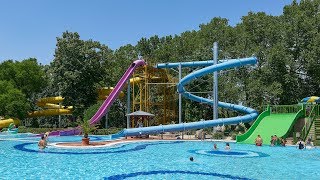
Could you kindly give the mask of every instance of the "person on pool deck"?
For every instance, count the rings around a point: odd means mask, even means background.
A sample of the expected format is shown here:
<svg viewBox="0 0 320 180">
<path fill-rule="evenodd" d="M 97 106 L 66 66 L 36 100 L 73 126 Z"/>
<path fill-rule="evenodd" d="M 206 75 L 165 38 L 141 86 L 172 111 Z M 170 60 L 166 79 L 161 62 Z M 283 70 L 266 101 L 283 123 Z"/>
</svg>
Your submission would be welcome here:
<svg viewBox="0 0 320 180">
<path fill-rule="evenodd" d="M 40 150 L 47 148 L 46 147 L 45 137 L 43 136 L 41 136 L 41 140 L 38 142 L 38 146 Z"/>
<path fill-rule="evenodd" d="M 229 143 L 226 143 L 225 150 L 230 150 L 231 149 Z"/>
<path fill-rule="evenodd" d="M 255 140 L 256 147 L 257 146 L 262 146 L 263 140 L 259 134 Z"/>
<path fill-rule="evenodd" d="M 215 143 L 213 147 L 213 150 L 218 150 L 217 144 Z"/>
</svg>

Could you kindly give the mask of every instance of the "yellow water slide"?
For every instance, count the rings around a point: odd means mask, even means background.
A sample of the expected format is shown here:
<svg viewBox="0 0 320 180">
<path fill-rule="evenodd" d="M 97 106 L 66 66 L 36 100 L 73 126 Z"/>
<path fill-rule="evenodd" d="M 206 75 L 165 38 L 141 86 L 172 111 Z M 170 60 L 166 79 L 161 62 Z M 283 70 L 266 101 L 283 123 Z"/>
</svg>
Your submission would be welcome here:
<svg viewBox="0 0 320 180">
<path fill-rule="evenodd" d="M 63 102 L 64 98 L 60 96 L 56 96 L 58 97 L 52 97 L 42 98 L 38 100 L 37 105 L 38 106 L 44 108 L 44 110 L 35 111 L 27 114 L 29 115 L 27 116 L 32 117 L 48 116 L 61 115 L 68 115 L 72 114 L 72 112 L 73 106 L 63 106 L 58 104 L 62 102 Z"/>
<path fill-rule="evenodd" d="M 105 100 L 112 91 L 113 91 L 114 87 L 104 87 L 99 89 L 98 90 L 98 100 Z M 130 84 L 137 83 L 137 84 L 141 82 L 142 81 L 144 81 L 144 78 L 140 77 L 135 77 L 130 79 Z M 123 91 L 121 91 L 119 95 L 120 98 L 123 98 L 125 95 Z"/>
<path fill-rule="evenodd" d="M 0 128 L 6 128 L 12 123 L 13 123 L 17 126 L 20 125 L 20 120 L 16 119 L 10 119 L 12 118 L 8 119 L 0 120 Z"/>
<path fill-rule="evenodd" d="M 112 87 L 104 87 L 99 89 L 98 90 L 98 100 L 105 100 L 112 91 L 114 88 Z M 119 95 L 120 98 L 123 98 L 124 97 L 124 93 L 121 91 Z"/>
</svg>

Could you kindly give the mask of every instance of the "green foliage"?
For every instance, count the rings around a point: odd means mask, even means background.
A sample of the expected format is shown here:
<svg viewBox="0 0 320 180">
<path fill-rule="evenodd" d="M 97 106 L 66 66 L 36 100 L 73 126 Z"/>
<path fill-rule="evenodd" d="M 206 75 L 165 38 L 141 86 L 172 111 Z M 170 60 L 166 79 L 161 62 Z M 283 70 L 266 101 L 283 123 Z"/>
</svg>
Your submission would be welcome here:
<svg viewBox="0 0 320 180">
<path fill-rule="evenodd" d="M 25 96 L 20 90 L 16 89 L 12 83 L 7 81 L 0 81 L 0 114 L 3 116 L 7 116 L 15 118 L 22 119 L 26 116 L 27 112 L 30 108 L 30 106 Z"/>
<path fill-rule="evenodd" d="M 231 134 L 231 139 L 234 140 L 236 140 L 236 137 L 238 134 L 234 132 Z"/>
<path fill-rule="evenodd" d="M 120 131 L 121 130 L 123 129 L 121 128 L 109 128 L 105 129 L 96 129 L 94 132 L 95 135 L 107 135 L 114 134 Z"/>
<path fill-rule="evenodd" d="M 58 90 L 65 99 L 64 104 L 72 104 L 76 108 L 73 115 L 81 115 L 85 109 L 96 102 L 97 94 L 97 89 L 98 83 L 102 80 L 106 73 L 105 71 L 105 67 L 110 59 L 112 54 L 109 48 L 95 41 L 89 40 L 87 41 L 81 40 L 78 33 L 71 33 L 67 31 L 63 33 L 62 37 L 57 38 L 57 45 L 55 53 L 55 58 L 51 64 L 51 71 L 53 83 L 58 86 Z"/>
<path fill-rule="evenodd" d="M 31 128 L 39 128 L 39 124 L 37 120 L 36 119 L 32 119 L 31 122 Z"/>
<path fill-rule="evenodd" d="M 53 131 L 62 130 L 62 128 L 35 128 L 31 127 L 19 126 L 19 133 L 30 133 L 39 134 Z"/>
<path fill-rule="evenodd" d="M 84 118 L 79 117 L 77 120 L 78 125 L 82 127 L 83 133 L 85 135 L 90 133 L 97 129 L 97 125 L 90 125 L 90 120 L 98 110 L 101 105 L 102 105 L 103 101 L 100 101 L 86 109 L 84 113 Z"/>
<path fill-rule="evenodd" d="M 216 132 L 212 134 L 212 139 L 223 139 L 224 137 L 224 133 L 222 132 Z"/>
<path fill-rule="evenodd" d="M 89 120 L 81 119 L 83 118 L 78 118 L 77 121 L 78 125 L 81 127 L 83 135 L 85 136 L 83 137 L 87 137 L 89 133 L 90 133 L 97 129 L 98 128 L 94 125 L 91 125 Z"/>
<path fill-rule="evenodd" d="M 86 121 L 88 121 L 93 117 L 100 107 L 102 105 L 103 101 L 98 101 L 96 104 L 92 105 L 85 110 L 84 113 L 83 119 Z"/>
<path fill-rule="evenodd" d="M 27 98 L 31 98 L 34 94 L 41 92 L 44 87 L 46 87 L 47 83 L 47 78 L 46 80 L 45 74 L 41 66 L 42 65 L 38 65 L 37 60 L 32 58 L 28 59 L 27 59 L 20 62 L 18 61 L 14 62 L 10 60 L 2 62 L 0 65 L 0 80 L 3 80 L 11 82 L 14 86 L 16 88 L 26 95 Z"/>
</svg>

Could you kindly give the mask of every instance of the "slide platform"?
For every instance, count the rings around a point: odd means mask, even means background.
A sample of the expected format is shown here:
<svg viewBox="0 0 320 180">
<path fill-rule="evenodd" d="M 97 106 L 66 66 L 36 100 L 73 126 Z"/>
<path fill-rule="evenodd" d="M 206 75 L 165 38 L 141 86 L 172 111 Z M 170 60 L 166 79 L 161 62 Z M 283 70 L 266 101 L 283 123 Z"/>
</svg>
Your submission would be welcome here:
<svg viewBox="0 0 320 180">
<path fill-rule="evenodd" d="M 278 139 L 280 137 L 286 138 L 288 136 L 291 129 L 295 123 L 298 118 L 303 117 L 303 110 L 301 110 L 296 113 L 273 114 L 272 113 L 271 115 L 269 110 L 267 110 L 260 114 L 260 115 L 254 123 L 246 133 L 242 135 L 236 137 L 238 143 L 251 144 L 255 144 L 255 140 L 259 134 L 263 140 L 263 144 L 271 145 L 270 144 L 271 136 L 277 135 Z"/>
</svg>

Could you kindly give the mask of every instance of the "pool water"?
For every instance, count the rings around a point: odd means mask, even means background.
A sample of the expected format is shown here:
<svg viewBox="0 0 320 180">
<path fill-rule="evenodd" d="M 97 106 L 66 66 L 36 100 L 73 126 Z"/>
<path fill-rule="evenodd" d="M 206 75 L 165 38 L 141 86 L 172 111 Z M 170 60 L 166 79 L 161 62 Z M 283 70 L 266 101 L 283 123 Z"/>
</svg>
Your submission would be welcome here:
<svg viewBox="0 0 320 180">
<path fill-rule="evenodd" d="M 90 149 L 77 149 L 59 148 L 51 146 L 43 151 L 39 151 L 37 145 L 38 137 L 20 137 L 15 140 L 11 138 L 7 140 L 0 137 L 0 160 L 1 164 L 0 173 L 0 179 L 153 179 L 236 179 L 320 179 L 320 149 L 304 150 L 299 150 L 294 147 L 268 147 L 270 146 L 257 147 L 253 145 L 247 145 L 230 143 L 231 151 L 223 151 L 225 143 L 221 142 L 203 141 L 155 141 L 120 144 L 115 146 Z M 81 136 L 73 136 L 69 137 L 50 137 L 49 142 L 60 142 L 81 141 Z M 110 136 L 91 136 L 92 141 L 110 140 Z M 217 143 L 220 151 L 212 151 L 213 143 Z M 194 161 L 188 160 L 192 156 Z"/>
</svg>

